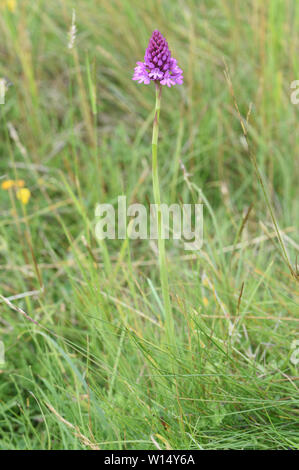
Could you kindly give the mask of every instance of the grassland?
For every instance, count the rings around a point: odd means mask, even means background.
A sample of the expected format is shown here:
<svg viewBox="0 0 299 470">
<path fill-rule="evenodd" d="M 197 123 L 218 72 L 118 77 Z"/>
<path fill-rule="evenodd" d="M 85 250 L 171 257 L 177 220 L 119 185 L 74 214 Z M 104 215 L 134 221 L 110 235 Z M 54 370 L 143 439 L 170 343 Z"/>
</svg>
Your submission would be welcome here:
<svg viewBox="0 0 299 470">
<path fill-rule="evenodd" d="M 200 0 L 139 0 L 16 1 L 12 12 L 1 0 L 0 74 L 12 83 L 0 108 L 0 183 L 23 180 L 31 195 L 27 204 L 22 204 L 15 187 L 1 190 L 0 242 L 0 339 L 5 347 L 5 361 L 0 374 L 0 449 L 298 449 L 298 367 L 294 358 L 298 327 L 298 286 L 296 262 L 298 251 L 298 128 L 299 106 L 290 102 L 290 83 L 299 78 L 298 52 L 299 4 L 296 0 Z M 160 124 L 159 163 L 162 202 L 204 202 L 204 244 L 201 252 L 186 252 L 181 243 L 167 242 L 168 275 L 175 328 L 174 349 L 167 344 L 156 241 L 110 240 L 100 244 L 95 235 L 95 207 L 97 203 L 116 203 L 118 195 L 127 195 L 128 201 L 146 204 L 153 201 L 151 170 L 151 134 L 154 105 L 154 86 L 137 85 L 131 79 L 136 60 L 141 60 L 151 32 L 157 28 L 166 36 L 172 51 L 184 71 L 185 85 L 163 90 Z M 68 48 L 73 6 L 76 12 L 77 33 L 74 48 Z M 239 119 L 248 131 L 249 154 Z"/>
</svg>

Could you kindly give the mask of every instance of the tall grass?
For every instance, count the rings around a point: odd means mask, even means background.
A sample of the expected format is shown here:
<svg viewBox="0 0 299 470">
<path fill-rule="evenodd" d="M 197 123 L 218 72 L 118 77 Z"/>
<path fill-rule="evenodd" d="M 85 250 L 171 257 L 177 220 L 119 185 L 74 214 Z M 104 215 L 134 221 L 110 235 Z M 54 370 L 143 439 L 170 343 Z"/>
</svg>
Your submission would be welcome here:
<svg viewBox="0 0 299 470">
<path fill-rule="evenodd" d="M 299 4 L 293 0 L 257 1 L 222 1 L 84 0 L 76 2 L 77 34 L 73 49 L 68 49 L 68 32 L 71 26 L 73 1 L 31 2 L 25 0 L 16 2 L 16 11 L 1 10 L 0 76 L 5 76 L 14 84 L 7 92 L 5 105 L 1 105 L 0 181 L 22 179 L 31 192 L 29 203 L 23 207 L 14 190 L 1 190 L 0 248 L 0 340 L 5 344 L 6 360 L 0 375 L 0 448 L 27 449 L 185 449 L 237 449 L 298 448 L 298 390 L 298 367 L 292 359 L 298 330 L 298 284 L 289 267 L 296 273 L 298 202 L 297 132 L 299 107 L 290 103 L 290 82 L 299 78 L 298 51 Z M 177 349 L 172 350 L 166 339 L 163 299 L 156 244 L 148 241 L 111 240 L 99 243 L 95 237 L 95 204 L 102 202 L 116 203 L 119 194 L 127 195 L 129 202 L 153 203 L 151 171 L 151 129 L 155 106 L 154 87 L 138 86 L 130 80 L 136 61 L 142 58 L 151 31 L 157 28 L 165 35 L 184 72 L 185 85 L 164 91 L 160 118 L 159 171 L 162 202 L 204 202 L 204 245 L 200 253 L 185 252 L 181 243 L 166 242 L 168 280 Z M 240 124 L 240 118 L 248 133 L 251 151 L 264 186 L 260 186 Z M 226 63 L 239 113 L 235 107 L 224 73 Z"/>
</svg>

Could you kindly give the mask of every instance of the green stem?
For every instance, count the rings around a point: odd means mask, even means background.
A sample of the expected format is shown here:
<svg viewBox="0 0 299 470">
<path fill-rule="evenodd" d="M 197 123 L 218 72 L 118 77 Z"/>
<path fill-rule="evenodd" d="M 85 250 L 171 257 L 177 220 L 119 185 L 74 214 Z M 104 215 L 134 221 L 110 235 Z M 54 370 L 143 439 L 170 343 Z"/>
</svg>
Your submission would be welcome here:
<svg viewBox="0 0 299 470">
<path fill-rule="evenodd" d="M 165 315 L 165 325 L 168 345 L 173 347 L 175 338 L 174 333 L 174 325 L 171 304 L 169 290 L 168 276 L 166 263 L 165 240 L 162 236 L 164 232 L 163 227 L 163 217 L 161 209 L 161 204 L 159 180 L 158 167 L 158 159 L 157 155 L 158 143 L 159 126 L 160 108 L 162 88 L 160 84 L 156 84 L 156 97 L 155 116 L 153 125 L 152 148 L 152 171 L 153 187 L 154 199 L 157 209 L 158 239 L 159 263 L 161 283 Z"/>
</svg>

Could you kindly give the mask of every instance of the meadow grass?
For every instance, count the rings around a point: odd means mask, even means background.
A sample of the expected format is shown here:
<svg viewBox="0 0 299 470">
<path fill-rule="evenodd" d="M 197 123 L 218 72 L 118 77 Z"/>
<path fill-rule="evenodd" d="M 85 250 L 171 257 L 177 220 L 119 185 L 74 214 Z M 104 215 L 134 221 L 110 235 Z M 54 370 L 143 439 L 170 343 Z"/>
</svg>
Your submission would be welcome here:
<svg viewBox="0 0 299 470">
<path fill-rule="evenodd" d="M 298 54 L 299 3 L 295 0 L 241 1 L 220 0 L 184 1 L 132 0 L 28 1 L 16 1 L 15 12 L 1 6 L 0 74 L 13 83 L 1 105 L 0 182 L 22 180 L 32 194 L 26 206 L 16 197 L 16 188 L 1 191 L 0 245 L 0 339 L 5 345 L 5 362 L 0 371 L 0 449 L 298 449 L 298 364 L 293 360 L 298 329 L 298 289 L 296 261 L 298 250 L 298 118 L 299 107 L 290 102 L 290 83 L 299 77 Z M 175 331 L 171 347 L 167 336 L 156 241 L 107 240 L 100 243 L 95 236 L 95 207 L 97 203 L 116 203 L 118 195 L 127 195 L 128 202 L 153 203 L 151 164 L 151 136 L 155 102 L 154 86 L 137 85 L 131 79 L 136 60 L 141 60 L 151 32 L 157 28 L 164 34 L 185 75 L 184 85 L 162 91 L 158 161 L 162 202 L 204 203 L 204 245 L 200 252 L 186 252 L 180 242 L 167 241 L 166 251 L 170 298 Z M 75 2 L 77 33 L 73 49 L 67 47 Z"/>
</svg>

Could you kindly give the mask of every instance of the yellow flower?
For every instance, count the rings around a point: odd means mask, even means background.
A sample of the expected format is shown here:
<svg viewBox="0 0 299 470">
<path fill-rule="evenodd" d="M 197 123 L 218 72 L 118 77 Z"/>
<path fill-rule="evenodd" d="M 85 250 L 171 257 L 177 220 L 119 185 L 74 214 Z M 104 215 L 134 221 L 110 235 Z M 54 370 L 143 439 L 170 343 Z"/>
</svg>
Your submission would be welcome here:
<svg viewBox="0 0 299 470">
<path fill-rule="evenodd" d="M 3 11 L 6 7 L 9 11 L 14 12 L 16 11 L 16 0 L 1 0 L 0 7 Z"/>
<path fill-rule="evenodd" d="M 16 10 L 16 0 L 7 0 L 7 6 L 10 11 L 15 12 Z"/>
<path fill-rule="evenodd" d="M 1 187 L 3 190 L 7 190 L 13 187 L 14 187 L 15 183 L 13 180 L 6 180 L 2 182 Z"/>
<path fill-rule="evenodd" d="M 31 194 L 29 189 L 27 188 L 21 188 L 23 189 L 19 189 L 16 194 L 17 198 L 21 201 L 22 204 L 26 205 L 28 202 L 30 198 Z"/>
<path fill-rule="evenodd" d="M 204 306 L 208 306 L 209 302 L 207 298 L 205 297 L 203 297 L 203 302 Z"/>
<path fill-rule="evenodd" d="M 11 180 L 5 180 L 1 185 L 2 189 L 5 190 L 11 189 L 13 187 L 17 187 L 21 188 L 24 187 L 25 183 L 24 180 L 20 179 L 21 180 L 15 180 L 17 181 Z"/>
</svg>

